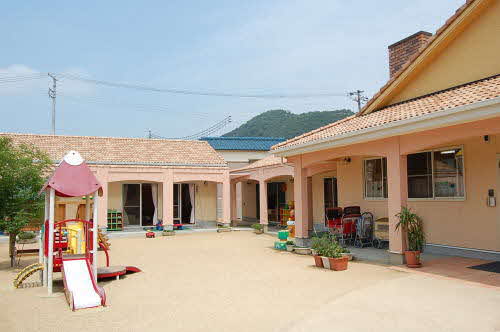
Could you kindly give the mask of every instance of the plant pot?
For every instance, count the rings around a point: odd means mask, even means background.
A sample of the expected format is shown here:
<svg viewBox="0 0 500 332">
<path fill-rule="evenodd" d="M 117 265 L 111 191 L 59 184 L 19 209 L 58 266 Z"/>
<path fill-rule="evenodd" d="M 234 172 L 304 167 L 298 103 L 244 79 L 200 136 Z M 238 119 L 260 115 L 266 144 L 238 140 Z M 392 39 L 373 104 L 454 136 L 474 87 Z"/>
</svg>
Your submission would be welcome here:
<svg viewBox="0 0 500 332">
<path fill-rule="evenodd" d="M 227 227 L 222 227 L 220 228 L 219 229 L 218 227 L 217 232 L 231 232 L 232 230 L 231 228 Z"/>
<path fill-rule="evenodd" d="M 173 236 L 175 235 L 175 231 L 163 231 L 162 234 L 162 236 Z"/>
<path fill-rule="evenodd" d="M 328 259 L 329 261 L 330 269 L 336 271 L 340 271 L 347 270 L 348 264 L 348 257 L 346 256 L 342 256 L 344 257 L 337 258 L 333 258 L 329 257 Z"/>
<path fill-rule="evenodd" d="M 262 234 L 265 232 L 262 230 L 254 230 L 254 233 L 257 234 Z"/>
<path fill-rule="evenodd" d="M 302 255 L 310 255 L 311 253 L 311 249 L 309 248 L 299 247 L 295 247 L 294 249 L 294 253 Z"/>
<path fill-rule="evenodd" d="M 286 247 L 288 252 L 293 252 L 294 250 L 294 245 L 287 245 Z"/>
<path fill-rule="evenodd" d="M 420 251 L 404 251 L 406 262 L 407 267 L 413 268 L 417 268 L 421 267 L 420 256 Z"/>
<path fill-rule="evenodd" d="M 324 267 L 323 264 L 322 257 L 317 255 L 313 255 L 314 260 L 315 262 L 315 266 L 318 267 L 322 268 Z"/>
<path fill-rule="evenodd" d="M 348 260 L 351 261 L 353 260 L 353 254 L 349 253 L 342 253 L 342 256 L 348 257 Z"/>
<path fill-rule="evenodd" d="M 330 262 L 328 257 L 321 256 L 322 261 L 323 265 L 324 268 L 328 269 L 332 268 L 330 266 Z"/>
</svg>

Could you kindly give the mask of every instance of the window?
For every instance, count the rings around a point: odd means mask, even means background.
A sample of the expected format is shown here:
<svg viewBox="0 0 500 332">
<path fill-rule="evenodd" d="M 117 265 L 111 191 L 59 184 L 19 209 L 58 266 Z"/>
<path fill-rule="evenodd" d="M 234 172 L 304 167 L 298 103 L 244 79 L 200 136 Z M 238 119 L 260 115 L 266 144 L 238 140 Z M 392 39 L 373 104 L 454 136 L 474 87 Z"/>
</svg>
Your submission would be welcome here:
<svg viewBox="0 0 500 332">
<path fill-rule="evenodd" d="M 364 180 L 365 198 L 388 198 L 387 185 L 387 162 L 386 158 L 377 158 L 375 159 L 370 159 L 364 160 Z"/>
<path fill-rule="evenodd" d="M 450 149 L 436 150 L 408 155 L 407 161 L 408 179 L 408 198 L 463 198 L 465 195 L 464 185 L 463 158 L 463 152 L 462 148 L 454 148 Z"/>
</svg>

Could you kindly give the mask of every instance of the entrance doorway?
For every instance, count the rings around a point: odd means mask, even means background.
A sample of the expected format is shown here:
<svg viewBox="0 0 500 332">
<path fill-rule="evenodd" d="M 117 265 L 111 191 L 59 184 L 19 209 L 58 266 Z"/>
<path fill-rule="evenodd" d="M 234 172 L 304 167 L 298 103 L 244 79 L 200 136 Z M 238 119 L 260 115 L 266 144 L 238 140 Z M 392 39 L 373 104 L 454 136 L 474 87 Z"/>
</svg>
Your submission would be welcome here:
<svg viewBox="0 0 500 332">
<path fill-rule="evenodd" d="M 130 184 L 123 184 L 122 191 L 123 189 L 123 200 L 124 222 L 124 226 L 153 226 L 157 218 L 158 194 L 158 185 L 155 183 L 134 183 Z"/>
<path fill-rule="evenodd" d="M 178 183 L 174 183 L 174 200 L 173 204 L 174 208 L 174 224 L 195 224 L 195 219 L 194 208 L 195 186 L 194 184 Z"/>
<path fill-rule="evenodd" d="M 330 178 L 324 178 L 324 209 L 338 207 L 338 199 L 337 184 L 337 180 L 334 176 Z"/>
<path fill-rule="evenodd" d="M 267 184 L 268 196 L 268 205 L 269 221 L 278 223 L 281 222 L 281 209 L 285 208 L 286 202 L 286 183 L 282 182 L 271 182 Z"/>
</svg>

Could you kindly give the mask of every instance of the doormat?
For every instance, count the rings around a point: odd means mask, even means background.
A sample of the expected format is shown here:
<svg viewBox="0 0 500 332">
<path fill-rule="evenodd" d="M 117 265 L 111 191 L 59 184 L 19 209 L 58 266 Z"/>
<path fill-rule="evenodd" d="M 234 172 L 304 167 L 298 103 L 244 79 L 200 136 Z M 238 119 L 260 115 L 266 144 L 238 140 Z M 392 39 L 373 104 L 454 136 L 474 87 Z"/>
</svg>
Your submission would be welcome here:
<svg viewBox="0 0 500 332">
<path fill-rule="evenodd" d="M 500 273 L 500 261 L 495 261 L 497 262 L 494 262 L 478 265 L 467 267 L 469 268 L 483 271 L 496 273 Z"/>
</svg>

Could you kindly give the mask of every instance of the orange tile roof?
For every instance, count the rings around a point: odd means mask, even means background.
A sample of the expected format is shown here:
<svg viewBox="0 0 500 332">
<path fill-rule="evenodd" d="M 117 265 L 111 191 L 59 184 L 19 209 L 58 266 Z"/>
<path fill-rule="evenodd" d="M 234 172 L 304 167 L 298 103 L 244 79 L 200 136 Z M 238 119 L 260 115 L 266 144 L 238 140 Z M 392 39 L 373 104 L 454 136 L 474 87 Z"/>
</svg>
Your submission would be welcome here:
<svg viewBox="0 0 500 332">
<path fill-rule="evenodd" d="M 358 114 L 330 124 L 273 146 L 272 150 L 297 146 L 315 141 L 334 137 L 340 135 L 404 120 L 442 111 L 457 107 L 500 97 L 500 73 L 495 76 L 472 82 L 395 104 L 387 106 L 377 111 L 363 115 Z"/>
<path fill-rule="evenodd" d="M 421 49 L 408 59 L 408 61 L 382 86 L 378 92 L 373 95 L 363 107 L 358 114 L 364 114 L 370 106 L 372 104 L 402 75 L 402 73 L 406 71 L 416 59 L 422 55 L 433 43 L 454 21 L 473 3 L 479 0 L 467 0 L 464 4 L 456 10 L 454 14 L 450 17 L 445 22 L 428 41 L 426 46 Z"/>
<path fill-rule="evenodd" d="M 190 166 L 226 167 L 226 161 L 205 141 L 172 140 L 162 139 L 128 138 L 79 136 L 47 135 L 29 134 L 0 133 L 0 137 L 7 136 L 11 138 L 15 144 L 28 144 L 33 145 L 48 153 L 51 159 L 55 161 L 61 160 L 65 153 L 70 150 L 77 150 L 87 162 L 97 164 L 137 165 Z"/>
<path fill-rule="evenodd" d="M 270 155 L 249 165 L 236 169 L 230 171 L 230 173 L 238 173 L 242 171 L 246 171 L 264 167 L 271 166 L 279 165 L 286 161 L 286 158 L 283 162 L 281 157 L 278 157 L 274 155 Z"/>
</svg>

